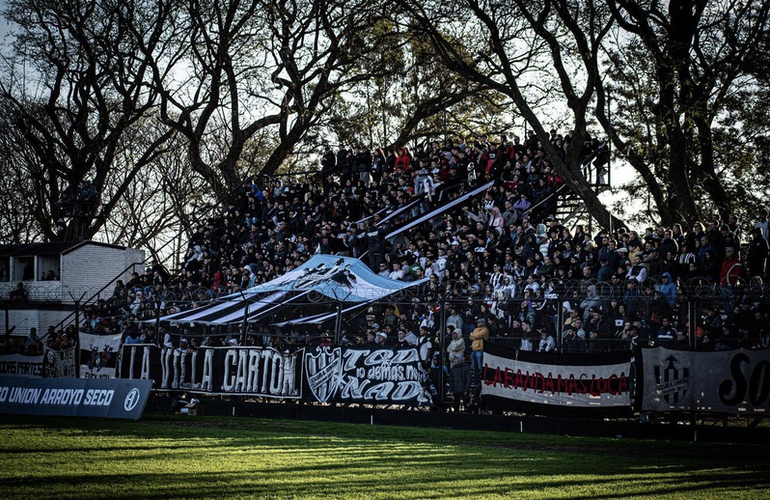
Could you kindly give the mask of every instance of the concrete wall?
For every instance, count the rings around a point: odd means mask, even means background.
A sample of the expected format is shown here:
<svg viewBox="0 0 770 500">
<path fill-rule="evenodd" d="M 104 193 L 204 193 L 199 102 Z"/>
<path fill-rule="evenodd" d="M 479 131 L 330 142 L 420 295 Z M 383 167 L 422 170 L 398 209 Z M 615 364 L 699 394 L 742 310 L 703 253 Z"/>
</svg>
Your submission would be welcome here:
<svg viewBox="0 0 770 500">
<path fill-rule="evenodd" d="M 70 293 L 79 299 L 82 294 L 86 293 L 84 299 L 88 299 L 97 292 L 131 264 L 144 262 L 144 251 L 135 249 L 128 249 L 124 250 L 92 245 L 87 245 L 62 256 L 62 272 L 61 281 L 63 285 L 63 300 L 71 302 Z M 114 289 L 114 282 L 109 287 L 100 293 L 100 297 L 110 297 Z M 132 268 L 119 276 L 125 282 L 131 278 Z M 140 274 L 144 272 L 144 265 L 137 265 L 135 269 Z"/>
<path fill-rule="evenodd" d="M 61 276 L 59 281 L 23 281 L 30 303 L 16 309 L 9 303 L 9 324 L 16 327 L 14 335 L 28 335 L 30 327 L 36 327 L 41 335 L 45 333 L 49 325 L 56 325 L 74 310 L 74 299 L 88 300 L 120 273 L 124 283 L 130 279 L 133 271 L 144 273 L 144 251 L 136 249 L 123 249 L 87 244 L 61 256 Z M 7 299 L 10 292 L 16 288 L 18 282 L 0 282 L 0 297 Z M 107 298 L 113 296 L 114 282 L 99 294 L 98 298 Z M 0 335 L 6 332 L 5 311 L 0 309 Z M 39 309 L 34 308 L 35 301 L 49 303 Z M 140 263 L 134 268 L 121 272 L 135 263 Z"/>
</svg>

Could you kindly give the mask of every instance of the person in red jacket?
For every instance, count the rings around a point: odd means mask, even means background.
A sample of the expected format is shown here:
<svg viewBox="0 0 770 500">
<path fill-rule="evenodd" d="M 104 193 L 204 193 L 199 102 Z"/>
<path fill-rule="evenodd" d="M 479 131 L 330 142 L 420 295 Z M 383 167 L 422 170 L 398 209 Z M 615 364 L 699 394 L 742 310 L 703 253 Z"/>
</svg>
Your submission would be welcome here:
<svg viewBox="0 0 770 500">
<path fill-rule="evenodd" d="M 399 150 L 399 154 L 396 159 L 395 166 L 395 173 L 406 172 L 410 171 L 410 166 L 412 158 L 407 148 L 404 147 Z"/>
<path fill-rule="evenodd" d="M 725 257 L 721 267 L 719 283 L 721 287 L 724 304 L 724 311 L 727 312 L 733 311 L 735 303 L 734 298 L 735 296 L 734 291 L 735 287 L 743 277 L 744 269 L 742 264 L 738 256 L 735 248 L 728 245 L 725 249 Z"/>
</svg>

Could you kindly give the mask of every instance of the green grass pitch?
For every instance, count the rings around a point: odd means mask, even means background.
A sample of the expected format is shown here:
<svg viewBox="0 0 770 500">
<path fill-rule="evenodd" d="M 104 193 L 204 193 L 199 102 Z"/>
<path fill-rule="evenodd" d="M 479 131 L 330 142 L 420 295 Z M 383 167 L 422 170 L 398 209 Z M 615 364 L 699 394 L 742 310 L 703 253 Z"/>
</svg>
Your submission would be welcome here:
<svg viewBox="0 0 770 500">
<path fill-rule="evenodd" d="M 484 499 L 536 498 L 541 499 L 637 498 L 652 499 L 770 499 L 770 454 L 760 445 L 671 442 L 566 437 L 493 432 L 233 418 L 195 417 L 152 418 L 137 422 L 0 416 L 0 498 L 44 499 L 223 498 L 292 499 L 437 499 L 441 498 Z"/>
</svg>

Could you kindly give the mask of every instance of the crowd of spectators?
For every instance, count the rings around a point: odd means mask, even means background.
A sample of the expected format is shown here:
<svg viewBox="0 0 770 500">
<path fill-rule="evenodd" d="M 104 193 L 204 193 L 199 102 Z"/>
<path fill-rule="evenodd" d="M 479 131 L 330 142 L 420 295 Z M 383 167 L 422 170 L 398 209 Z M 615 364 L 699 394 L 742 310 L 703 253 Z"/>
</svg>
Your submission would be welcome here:
<svg viewBox="0 0 770 500">
<path fill-rule="evenodd" d="M 422 333 L 447 339 L 434 354 L 444 353 L 447 368 L 451 356 L 476 361 L 469 352 L 482 350 L 484 339 L 470 339 L 482 319 L 488 338 L 520 349 L 573 353 L 624 350 L 638 344 L 704 349 L 769 346 L 768 311 L 743 286 L 752 279 L 767 280 L 768 230 L 767 211 L 760 211 L 748 238 L 734 215 L 723 221 L 718 216 L 687 226 L 651 227 L 640 233 L 622 227 L 591 234 L 584 226 L 565 227 L 556 215 L 556 192 L 562 185 L 533 132 L 526 140 L 480 136 L 453 144 L 428 143 L 412 152 L 407 149 L 371 151 L 365 147 L 326 149 L 320 159 L 320 176 L 257 179 L 229 202 L 221 215 L 203 222 L 192 232 L 181 269 L 172 274 L 157 263 L 116 287 L 113 296 L 86 310 L 85 330 L 98 333 L 122 332 L 132 341 L 155 342 L 152 318 L 199 305 L 270 280 L 299 266 L 316 253 L 349 255 L 363 259 L 378 275 L 404 281 L 429 278 L 410 302 L 376 304 L 364 313 L 344 320 L 341 342 L 356 345 L 417 345 Z M 249 344 L 296 345 L 331 341 L 332 332 L 250 325 Z M 416 199 L 422 200 L 404 215 L 408 220 L 437 208 L 490 181 L 496 181 L 487 191 L 387 241 L 384 236 L 403 222 L 396 218 L 381 225 L 383 218 Z M 179 330 L 161 336 L 163 343 L 177 347 L 184 337 L 185 348 L 241 342 L 242 338 L 230 331 L 180 325 Z M 692 326 L 679 297 L 716 284 L 720 295 L 709 300 Z M 571 135 L 552 132 L 551 142 L 560 155 L 578 146 L 590 160 L 598 144 L 573 144 Z M 442 305 L 447 322 L 440 324 Z M 741 261 L 741 241 L 747 244 Z"/>
</svg>

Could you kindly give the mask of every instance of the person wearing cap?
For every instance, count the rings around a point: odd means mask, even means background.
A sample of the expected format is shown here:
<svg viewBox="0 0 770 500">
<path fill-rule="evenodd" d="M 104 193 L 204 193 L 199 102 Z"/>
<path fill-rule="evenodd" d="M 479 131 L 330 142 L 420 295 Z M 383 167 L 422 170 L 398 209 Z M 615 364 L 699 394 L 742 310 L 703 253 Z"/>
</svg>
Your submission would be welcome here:
<svg viewBox="0 0 770 500">
<path fill-rule="evenodd" d="M 375 344 L 379 347 L 384 347 L 388 337 L 386 333 L 379 331 L 375 333 Z"/>
<path fill-rule="evenodd" d="M 489 331 L 487 327 L 486 320 L 483 318 L 478 318 L 476 322 L 476 328 L 471 332 L 470 337 L 472 341 L 472 357 L 471 355 L 472 364 L 471 369 L 474 376 L 474 383 L 480 386 L 481 377 L 481 373 L 483 362 L 483 356 L 484 342 L 489 336 Z"/>
<path fill-rule="evenodd" d="M 629 341 L 629 347 L 632 351 L 637 346 L 647 345 L 646 344 L 639 336 L 638 326 L 634 322 L 626 321 L 624 327 L 622 335 L 622 339 Z"/>
</svg>

